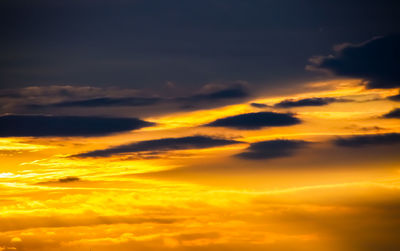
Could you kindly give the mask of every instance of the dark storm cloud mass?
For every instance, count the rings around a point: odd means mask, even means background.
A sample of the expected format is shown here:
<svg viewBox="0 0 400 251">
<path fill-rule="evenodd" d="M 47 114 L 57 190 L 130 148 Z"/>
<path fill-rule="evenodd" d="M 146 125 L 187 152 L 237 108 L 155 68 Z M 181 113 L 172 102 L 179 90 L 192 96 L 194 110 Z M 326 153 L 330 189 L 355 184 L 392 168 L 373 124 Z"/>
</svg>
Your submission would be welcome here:
<svg viewBox="0 0 400 251">
<path fill-rule="evenodd" d="M 331 55 L 324 57 L 316 57 L 311 59 L 313 65 L 308 67 L 311 69 L 327 70 L 339 76 L 360 78 L 365 80 L 368 88 L 391 88 L 400 87 L 400 72 L 399 68 L 400 54 L 400 36 L 399 34 L 374 38 L 360 44 L 344 44 L 338 47 L 333 55 Z"/>
<path fill-rule="evenodd" d="M 400 108 L 396 108 L 394 109 L 388 113 L 382 116 L 385 118 L 396 118 L 400 119 Z"/>
<path fill-rule="evenodd" d="M 4 87 L 35 85 L 51 85 L 64 83 L 127 86 L 136 88 L 145 85 L 155 89 L 170 81 L 192 86 L 217 80 L 224 81 L 244 80 L 261 84 L 265 87 L 275 88 L 282 85 L 309 79 L 313 74 L 304 71 L 304 65 L 308 57 L 326 51 L 331 45 L 346 41 L 362 41 L 375 35 L 399 32 L 399 15 L 395 10 L 399 8 L 399 2 L 391 0 L 373 1 L 344 1 L 292 0 L 270 1 L 214 0 L 192 1 L 173 0 L 99 1 L 40 0 L 34 1 L 0 0 L 2 38 L 0 44 L 0 81 Z"/>
<path fill-rule="evenodd" d="M 333 141 L 334 144 L 341 147 L 351 147 L 355 148 L 360 147 L 374 146 L 381 145 L 386 145 L 399 144 L 400 142 L 400 134 L 398 133 L 388 133 L 386 134 L 379 134 L 367 135 L 353 136 L 345 138 L 338 138 Z"/>
<path fill-rule="evenodd" d="M 76 136 L 94 136 L 105 135 L 113 133 L 122 132 L 141 128 L 153 125 L 153 123 L 148 122 L 135 118 L 120 118 L 98 117 L 63 116 L 50 116 L 34 115 L 30 116 L 26 115 L 7 115 L 5 116 L 0 116 L 0 137 L 36 137 L 57 136 L 61 137 Z"/>
<path fill-rule="evenodd" d="M 275 107 L 282 108 L 302 107 L 307 106 L 322 106 L 327 105 L 334 102 L 338 102 L 342 101 L 342 99 L 332 98 L 305 98 L 307 99 L 294 100 L 290 99 L 286 100 L 284 100 L 274 105 Z"/>
<path fill-rule="evenodd" d="M 250 113 L 244 114 L 218 119 L 206 125 L 212 127 L 225 127 L 239 129 L 248 130 L 252 130 L 259 129 L 265 127 L 269 127 L 286 126 L 295 125 L 301 123 L 301 121 L 293 115 L 288 113 L 263 112 L 257 113 Z"/>
<path fill-rule="evenodd" d="M 187 136 L 189 137 L 173 138 L 165 138 L 153 140 L 143 141 L 137 142 L 130 144 L 113 147 L 107 149 L 101 150 L 97 150 L 85 153 L 79 154 L 72 157 L 107 157 L 109 156 L 127 153 L 150 152 L 161 152 L 178 150 L 197 149 L 208 148 L 241 143 L 243 143 L 239 141 L 216 138 L 205 136 Z"/>
<path fill-rule="evenodd" d="M 273 140 L 269 141 L 265 141 L 253 143 L 243 152 L 234 156 L 245 159 L 269 159 L 281 157 L 288 157 L 293 155 L 296 150 L 303 148 L 307 146 L 308 142 L 304 141 L 290 140 Z"/>
</svg>

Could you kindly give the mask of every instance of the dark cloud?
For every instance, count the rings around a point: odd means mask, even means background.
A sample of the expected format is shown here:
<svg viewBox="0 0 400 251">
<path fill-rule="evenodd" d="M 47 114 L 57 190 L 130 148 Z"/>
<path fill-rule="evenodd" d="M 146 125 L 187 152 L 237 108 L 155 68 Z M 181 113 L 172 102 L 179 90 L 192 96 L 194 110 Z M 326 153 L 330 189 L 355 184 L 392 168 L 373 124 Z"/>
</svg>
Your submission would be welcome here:
<svg viewBox="0 0 400 251">
<path fill-rule="evenodd" d="M 252 103 L 250 104 L 252 107 L 259 108 L 264 108 L 268 107 L 268 105 L 260 103 Z"/>
<path fill-rule="evenodd" d="M 137 129 L 153 125 L 153 123 L 148 122 L 135 118 L 120 118 L 98 117 L 63 116 L 25 115 L 8 115 L 4 116 L 0 116 L 0 137 L 35 137 L 58 136 L 62 137 L 73 136 L 94 136 L 103 135 Z"/>
<path fill-rule="evenodd" d="M 81 181 L 82 180 L 78 177 L 72 176 L 67 176 L 69 177 L 60 178 L 57 180 L 52 180 L 41 182 L 35 183 L 38 185 L 49 185 L 62 183 L 64 184 L 76 182 Z"/>
<path fill-rule="evenodd" d="M 114 98 L 109 98 L 106 97 L 102 98 L 98 98 L 82 100 L 74 101 L 65 101 L 48 105 L 48 107 L 92 107 L 113 106 L 147 106 L 152 105 L 157 103 L 162 99 L 158 98 L 146 98 L 142 97 Z"/>
<path fill-rule="evenodd" d="M 187 136 L 189 137 L 173 138 L 167 138 L 137 142 L 130 144 L 113 147 L 107 149 L 101 150 L 97 150 L 80 154 L 73 156 L 74 157 L 106 157 L 119 154 L 128 153 L 153 152 L 161 152 L 179 150 L 208 148 L 233 144 L 242 143 L 234 140 L 223 139 L 206 136 Z"/>
<path fill-rule="evenodd" d="M 284 100 L 274 105 L 275 107 L 282 108 L 302 107 L 307 106 L 322 106 L 327 105 L 334 102 L 339 102 L 343 101 L 342 99 L 332 98 L 326 97 L 328 98 L 309 98 L 297 100 L 290 99 Z"/>
<path fill-rule="evenodd" d="M 400 92 L 399 94 L 392 96 L 388 97 L 389 100 L 396 101 L 400 101 Z"/>
<path fill-rule="evenodd" d="M 250 113 L 232 116 L 224 118 L 218 119 L 206 125 L 206 126 L 217 127 L 227 127 L 239 129 L 248 129 L 250 130 L 255 129 L 259 129 L 263 127 L 267 127 L 286 126 L 295 125 L 301 123 L 299 119 L 288 113 L 263 112 L 257 113 Z"/>
<path fill-rule="evenodd" d="M 400 118 L 400 108 L 396 108 L 394 109 L 388 113 L 382 116 L 385 118 Z"/>
<path fill-rule="evenodd" d="M 181 97 L 173 98 L 169 100 L 181 104 L 181 108 L 189 109 L 193 109 L 200 105 L 203 107 L 211 106 L 215 103 L 228 102 L 232 100 L 238 99 L 242 99 L 246 98 L 250 96 L 248 91 L 244 84 L 240 84 L 223 85 L 219 85 L 211 84 L 203 86 L 202 92 L 197 94 Z"/>
<path fill-rule="evenodd" d="M 269 141 L 265 141 L 253 143 L 247 148 L 245 152 L 240 153 L 234 156 L 241 158 L 248 159 L 268 159 L 282 157 L 287 157 L 293 155 L 295 151 L 306 146 L 309 143 L 304 141 L 290 140 L 273 140 Z"/>
<path fill-rule="evenodd" d="M 384 145 L 399 144 L 400 142 L 400 134 L 398 133 L 388 133 L 386 134 L 361 135 L 353 136 L 345 138 L 338 138 L 333 141 L 334 144 L 338 146 L 345 147 L 353 147 L 355 148 L 360 147 L 371 146 L 380 145 Z"/>
<path fill-rule="evenodd" d="M 203 101 L 212 102 L 222 100 L 244 98 L 249 96 L 246 89 L 240 85 L 236 85 L 232 86 L 224 87 L 217 90 L 212 90 L 205 93 L 197 94 L 191 96 L 172 98 L 148 97 L 102 97 L 89 99 L 70 101 L 64 101 L 47 105 L 44 106 L 48 107 L 99 107 L 122 106 L 146 106 L 158 104 L 160 101 L 169 102 L 175 102 L 187 104 L 195 104 Z M 40 105 L 37 107 L 41 107 Z"/>
<path fill-rule="evenodd" d="M 67 177 L 58 179 L 58 182 L 63 183 L 67 183 L 79 181 L 82 180 L 78 177 L 70 176 Z"/>
<path fill-rule="evenodd" d="M 400 87 L 400 73 L 398 65 L 400 58 L 400 35 L 394 35 L 374 38 L 360 44 L 344 44 L 336 48 L 334 55 L 315 57 L 310 60 L 314 65 L 308 66 L 308 69 L 327 70 L 339 76 L 361 78 L 365 80 L 368 88 L 391 88 Z"/>
<path fill-rule="evenodd" d="M 276 1 L 211 0 L 193 1 L 172 0 L 98 1 L 25 1 L 1 0 L 0 7 L 3 11 L 0 24 L 2 35 L 0 50 L 0 81 L 4 87 L 25 86 L 35 84 L 50 85 L 56 83 L 94 83 L 105 86 L 111 83 L 115 86 L 160 88 L 168 81 L 193 87 L 199 84 L 218 80 L 225 81 L 245 80 L 258 83 L 270 89 L 307 79 L 312 75 L 304 71 L 304 61 L 311 55 L 324 50 L 330 45 L 339 41 L 356 41 L 375 34 L 398 32 L 399 15 L 396 11 L 399 7 L 398 1 L 380 1 L 364 0 L 360 9 L 360 1 L 308 1 L 286 0 Z"/>
<path fill-rule="evenodd" d="M 242 98 L 248 97 L 248 93 L 246 89 L 241 85 L 235 85 L 233 86 L 225 87 L 225 88 L 218 90 L 211 91 L 207 93 L 199 94 L 188 97 L 187 99 L 192 100 L 206 101 L 223 99 Z"/>
</svg>

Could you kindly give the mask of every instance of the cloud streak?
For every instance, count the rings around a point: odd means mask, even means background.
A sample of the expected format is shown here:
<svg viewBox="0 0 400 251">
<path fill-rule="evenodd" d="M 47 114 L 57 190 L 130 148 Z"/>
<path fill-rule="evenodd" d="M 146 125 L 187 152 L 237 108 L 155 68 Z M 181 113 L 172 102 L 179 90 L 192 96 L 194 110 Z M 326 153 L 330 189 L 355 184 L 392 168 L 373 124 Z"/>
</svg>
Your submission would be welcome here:
<svg viewBox="0 0 400 251">
<path fill-rule="evenodd" d="M 265 141 L 253 143 L 243 152 L 234 156 L 243 159 L 251 159 L 255 160 L 260 159 L 269 159 L 292 156 L 296 150 L 303 148 L 307 146 L 308 142 L 304 141 L 296 140 L 272 140 L 268 141 Z"/>
<path fill-rule="evenodd" d="M 250 113 L 244 114 L 218 119 L 206 125 L 212 127 L 225 127 L 246 130 L 252 130 L 259 129 L 265 127 L 269 127 L 286 126 L 295 125 L 301 123 L 299 119 L 288 113 L 263 112 L 257 113 Z"/>
<path fill-rule="evenodd" d="M 21 115 L 8 115 L 0 117 L 0 137 L 38 137 L 57 136 L 61 137 L 78 136 L 98 136 L 121 132 L 138 129 L 154 125 L 153 123 L 134 118 L 121 118 L 99 117 L 67 116 Z"/>
<path fill-rule="evenodd" d="M 362 135 L 353 136 L 345 138 L 340 137 L 336 139 L 332 142 L 337 146 L 344 147 L 349 147 L 353 148 L 362 147 L 372 146 L 385 145 L 399 144 L 400 142 L 400 133 L 388 133 L 386 134 Z"/>
<path fill-rule="evenodd" d="M 280 108 L 290 108 L 297 107 L 316 106 L 324 106 L 334 102 L 340 102 L 344 100 L 342 99 L 332 98 L 326 97 L 328 98 L 309 98 L 297 100 L 289 99 L 284 100 L 274 105 L 275 107 Z"/>
<path fill-rule="evenodd" d="M 241 143 L 240 141 L 231 140 L 225 139 L 215 138 L 207 136 L 187 136 L 189 137 L 173 138 L 166 138 L 136 142 L 131 144 L 123 145 L 101 150 L 96 150 L 72 156 L 75 157 L 108 157 L 114 155 L 134 153 L 149 152 L 162 152 L 178 150 L 199 149 L 215 147 Z"/>
</svg>

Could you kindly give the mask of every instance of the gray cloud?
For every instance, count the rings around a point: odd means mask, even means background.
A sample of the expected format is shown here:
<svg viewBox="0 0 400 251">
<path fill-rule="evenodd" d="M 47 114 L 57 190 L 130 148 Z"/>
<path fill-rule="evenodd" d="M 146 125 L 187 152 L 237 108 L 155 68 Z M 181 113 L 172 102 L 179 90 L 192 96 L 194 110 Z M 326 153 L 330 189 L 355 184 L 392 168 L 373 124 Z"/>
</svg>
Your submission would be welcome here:
<svg viewBox="0 0 400 251">
<path fill-rule="evenodd" d="M 121 118 L 99 117 L 67 116 L 55 116 L 33 115 L 8 115 L 4 116 L 0 116 L 0 137 L 36 137 L 57 136 L 61 137 L 76 136 L 97 136 L 126 131 L 138 129 L 154 125 L 153 123 L 134 118 Z"/>
<path fill-rule="evenodd" d="M 400 72 L 398 68 L 398 63 L 400 59 L 400 35 L 396 34 L 396 35 L 377 37 L 359 44 L 352 44 L 348 43 L 337 47 L 335 53 L 332 55 L 315 57 L 310 60 L 312 65 L 308 66 L 308 69 L 325 70 L 329 71 L 339 76 L 361 78 L 365 80 L 368 88 L 391 88 L 400 87 Z"/>
<path fill-rule="evenodd" d="M 114 155 L 129 153 L 136 153 L 149 152 L 150 154 L 158 152 L 162 152 L 178 150 L 194 149 L 198 149 L 214 147 L 234 144 L 241 143 L 241 142 L 233 140 L 223 139 L 206 136 L 187 136 L 189 137 L 173 138 L 165 138 L 153 140 L 143 141 L 137 142 L 130 144 L 113 147 L 106 149 L 101 150 L 97 150 L 79 154 L 72 157 L 108 157 Z"/>
<path fill-rule="evenodd" d="M 265 127 L 287 126 L 294 125 L 301 123 L 299 119 L 288 113 L 263 112 L 257 113 L 250 113 L 237 115 L 224 118 L 218 119 L 206 125 L 212 127 L 225 127 L 238 129 L 249 130 L 259 129 Z"/>
<path fill-rule="evenodd" d="M 291 108 L 295 107 L 314 106 L 324 106 L 334 102 L 342 102 L 345 100 L 341 99 L 328 97 L 326 98 L 309 98 L 297 100 L 290 99 L 284 100 L 274 105 L 275 107 L 280 108 Z"/>
<path fill-rule="evenodd" d="M 383 115 L 384 118 L 400 118 L 400 108 L 396 108 L 386 114 Z"/>
<path fill-rule="evenodd" d="M 294 154 L 296 150 L 303 148 L 309 143 L 305 141 L 293 140 L 271 140 L 269 141 L 265 141 L 253 143 L 243 152 L 234 156 L 245 159 L 269 159 L 282 157 L 286 157 L 290 156 Z"/>
<path fill-rule="evenodd" d="M 333 141 L 334 144 L 341 147 L 354 147 L 352 148 L 363 147 L 371 146 L 386 145 L 399 144 L 400 142 L 400 134 L 398 133 L 389 133 L 385 134 L 362 135 L 353 136 L 344 138 L 340 137 L 334 140 Z"/>
</svg>

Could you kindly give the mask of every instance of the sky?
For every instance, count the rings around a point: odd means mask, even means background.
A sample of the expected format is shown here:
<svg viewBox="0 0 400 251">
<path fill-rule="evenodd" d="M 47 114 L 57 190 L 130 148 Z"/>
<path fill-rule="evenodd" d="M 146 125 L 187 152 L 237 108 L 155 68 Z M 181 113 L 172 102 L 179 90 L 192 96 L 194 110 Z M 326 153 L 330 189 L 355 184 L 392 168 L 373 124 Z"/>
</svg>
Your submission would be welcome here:
<svg viewBox="0 0 400 251">
<path fill-rule="evenodd" d="M 0 251 L 163 250 L 176 251 L 251 250 L 292 251 L 361 251 L 399 250 L 400 246 L 400 154 L 400 3 L 396 1 L 302 1 L 292 0 L 270 1 L 219 0 L 189 1 L 178 0 L 54 1 L 3 0 L 0 4 L 2 37 L 0 49 Z"/>
</svg>

